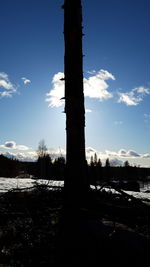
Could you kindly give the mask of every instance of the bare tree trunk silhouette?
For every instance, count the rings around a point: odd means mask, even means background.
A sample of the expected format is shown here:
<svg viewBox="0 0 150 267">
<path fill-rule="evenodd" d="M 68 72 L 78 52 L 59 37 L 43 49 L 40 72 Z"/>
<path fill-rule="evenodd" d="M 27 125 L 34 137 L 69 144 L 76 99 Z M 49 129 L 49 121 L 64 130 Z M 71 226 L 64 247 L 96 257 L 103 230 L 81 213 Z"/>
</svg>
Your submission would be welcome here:
<svg viewBox="0 0 150 267">
<path fill-rule="evenodd" d="M 66 163 L 65 186 L 65 192 L 68 198 L 68 201 L 74 199 L 74 197 L 76 201 L 83 199 L 84 195 L 88 188 L 88 184 L 86 172 L 85 142 L 85 134 L 84 130 L 85 126 L 85 111 L 84 104 L 83 81 L 83 64 L 82 41 L 82 35 L 83 37 L 82 28 L 82 11 L 81 0 L 65 0 L 63 5 L 64 11 L 64 30 L 65 52 L 64 62 L 65 74 L 65 101 L 66 123 L 66 143 L 67 149 Z"/>
</svg>

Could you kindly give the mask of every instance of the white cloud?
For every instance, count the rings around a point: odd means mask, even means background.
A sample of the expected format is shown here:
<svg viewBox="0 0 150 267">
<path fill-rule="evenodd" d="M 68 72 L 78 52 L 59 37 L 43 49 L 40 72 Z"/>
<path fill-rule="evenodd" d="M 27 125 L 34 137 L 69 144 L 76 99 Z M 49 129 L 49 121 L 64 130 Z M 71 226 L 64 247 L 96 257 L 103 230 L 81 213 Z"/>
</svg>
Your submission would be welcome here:
<svg viewBox="0 0 150 267">
<path fill-rule="evenodd" d="M 90 70 L 92 71 L 87 71 L 88 74 L 95 74 L 96 72 L 96 70 Z"/>
<path fill-rule="evenodd" d="M 140 154 L 133 150 L 129 150 L 121 149 L 118 151 L 117 152 L 113 151 L 106 150 L 105 152 L 101 152 L 92 147 L 86 147 L 86 158 L 89 163 L 92 155 L 94 157 L 95 152 L 97 154 L 97 158 L 100 159 L 101 159 L 102 165 L 105 166 L 106 160 L 108 157 L 111 165 L 112 166 L 123 166 L 125 161 L 127 160 L 132 164 L 133 164 L 133 160 L 135 160 L 143 166 L 146 166 L 144 160 L 145 158 L 145 160 L 150 158 L 150 154 Z M 53 160 L 54 159 L 61 156 L 66 157 L 66 151 L 63 149 L 51 149 L 47 151 Z M 27 153 L 29 153 L 28 151 Z"/>
<path fill-rule="evenodd" d="M 114 124 L 117 125 L 122 125 L 123 123 L 123 121 L 114 121 Z"/>
<path fill-rule="evenodd" d="M 89 163 L 92 155 L 93 157 L 96 152 L 98 160 L 100 158 L 103 165 L 104 166 L 106 162 L 106 160 L 108 157 L 111 165 L 112 166 L 120 166 L 124 165 L 124 163 L 127 159 L 131 164 L 131 165 L 135 164 L 133 161 L 133 160 L 137 162 L 138 166 L 139 164 L 142 166 L 147 166 L 146 159 L 148 159 L 150 158 L 150 154 L 140 154 L 137 152 L 133 150 L 129 150 L 121 149 L 118 151 L 112 151 L 106 150 L 105 152 L 101 152 L 91 147 L 87 147 L 86 152 L 86 158 Z"/>
<path fill-rule="evenodd" d="M 12 92 L 10 91 L 2 91 L 4 92 L 0 92 L 0 96 L 3 97 L 12 97 Z"/>
<path fill-rule="evenodd" d="M 93 98 L 98 99 L 101 101 L 104 100 L 111 98 L 112 98 L 112 94 L 107 91 L 107 85 L 105 81 L 101 80 L 101 82 L 98 81 L 97 77 L 92 77 L 88 79 L 84 78 L 84 93 L 85 97 Z"/>
<path fill-rule="evenodd" d="M 95 152 L 96 154 L 98 159 L 101 159 L 101 161 L 104 167 L 105 165 L 107 157 L 108 159 L 109 157 L 110 165 L 113 166 L 120 166 L 124 164 L 124 163 L 125 162 L 118 157 L 117 159 L 117 155 L 118 156 L 116 152 L 111 152 L 107 151 L 103 153 L 103 152 L 98 151 L 95 149 L 91 147 L 87 147 L 86 150 L 86 157 L 88 162 L 90 162 L 91 156 L 95 157 L 94 156 Z"/>
<path fill-rule="evenodd" d="M 114 75 L 109 72 L 106 70 L 101 69 L 98 73 L 97 71 L 97 77 L 100 79 L 105 80 L 109 80 L 110 79 L 115 80 L 115 79 Z"/>
<path fill-rule="evenodd" d="M 122 160 L 115 158 L 109 160 L 111 166 L 115 167 L 116 166 L 123 166 L 124 164 L 124 162 Z"/>
<path fill-rule="evenodd" d="M 83 83 L 84 81 L 84 96 L 86 97 L 93 98 L 97 99 L 101 101 L 106 100 L 113 97 L 112 92 L 111 94 L 108 90 L 109 86 L 106 81 L 109 80 L 115 80 L 115 78 L 112 74 L 105 70 L 101 70 L 97 72 L 93 71 L 92 70 L 91 76 L 88 78 L 84 78 Z M 64 104 L 63 100 L 60 99 L 64 97 L 64 83 L 63 79 L 65 73 L 59 72 L 53 76 L 52 83 L 52 88 L 49 93 L 46 94 L 47 97 L 46 100 L 49 104 L 50 107 L 58 107 Z"/>
<path fill-rule="evenodd" d="M 17 90 L 14 85 L 10 82 L 8 75 L 9 74 L 3 73 L 5 72 L 0 72 L 0 89 L 3 91 L 0 91 L 0 97 L 12 97 L 12 94 L 16 92 Z"/>
<path fill-rule="evenodd" d="M 127 153 L 127 157 L 131 157 L 136 158 L 136 157 L 140 157 L 142 156 L 135 151 L 131 150 L 130 149 Z"/>
<path fill-rule="evenodd" d="M 101 69 L 100 71 L 96 72 L 95 70 L 89 71 L 88 70 L 89 77 L 83 79 L 84 87 L 84 96 L 102 101 L 112 98 L 113 98 L 113 94 L 109 90 L 109 85 L 107 81 L 110 80 L 115 80 L 115 76 L 106 70 Z M 52 83 L 52 88 L 46 95 L 46 101 L 49 102 L 49 106 L 52 107 L 59 107 L 63 105 L 64 103 L 64 96 L 65 92 L 64 83 L 64 74 L 63 72 L 59 72 L 53 76 Z M 118 103 L 123 103 L 127 105 L 128 106 L 135 106 L 139 105 L 139 103 L 143 101 L 145 96 L 150 94 L 150 89 L 143 86 L 140 86 L 133 89 L 132 89 L 128 92 L 119 92 L 118 95 L 119 96 Z"/>
<path fill-rule="evenodd" d="M 143 153 L 142 158 L 150 158 L 150 154 L 144 154 Z"/>
<path fill-rule="evenodd" d="M 93 148 L 91 147 L 87 147 L 86 149 L 86 153 L 89 157 L 90 156 L 94 154 L 98 152 Z"/>
<path fill-rule="evenodd" d="M 13 86 L 9 81 L 3 80 L 1 78 L 0 83 L 0 87 L 2 87 L 4 89 L 10 90 Z"/>
<path fill-rule="evenodd" d="M 5 72 L 0 72 L 0 79 L 8 80 L 8 74 L 4 73 Z"/>
<path fill-rule="evenodd" d="M 118 92 L 120 93 L 118 93 L 119 97 L 118 103 L 124 103 L 128 106 L 137 106 L 142 100 L 143 102 L 144 96 L 145 96 L 150 94 L 150 89 L 148 88 L 146 88 L 142 86 L 132 89 L 130 92 L 122 93 Z"/>
<path fill-rule="evenodd" d="M 16 142 L 12 141 L 9 141 L 5 142 L 5 144 L 0 145 L 0 148 L 6 149 L 21 150 L 28 150 L 29 148 L 27 146 L 23 145 L 17 145 Z"/>
<path fill-rule="evenodd" d="M 64 157 L 65 159 L 66 155 L 66 151 L 65 150 L 61 148 L 57 149 L 51 149 L 53 148 L 50 149 L 47 151 L 51 158 L 54 159 L 60 157 Z"/>
<path fill-rule="evenodd" d="M 112 79 L 110 80 L 115 80 L 115 78 L 112 74 L 105 70 L 100 70 L 100 71 L 96 73 L 88 78 L 84 78 L 84 93 L 85 97 L 94 98 L 99 99 L 100 101 L 108 99 L 113 97 L 112 92 L 111 94 L 108 90 L 109 86 L 106 82 L 106 80 Z"/>
<path fill-rule="evenodd" d="M 139 86 L 141 87 L 138 87 L 134 89 L 133 90 L 138 93 L 141 94 L 145 95 L 148 94 L 149 96 L 150 92 L 150 89 L 148 88 L 144 88 L 143 86 Z"/>
<path fill-rule="evenodd" d="M 93 111 L 90 109 L 85 109 L 86 114 L 87 113 L 91 113 Z"/>
<path fill-rule="evenodd" d="M 7 143 L 6 141 L 4 145 L 1 145 L 1 147 L 12 149 L 15 149 L 16 147 L 16 143 L 13 141 L 8 141 Z"/>
<path fill-rule="evenodd" d="M 106 150 L 105 152 L 107 157 L 112 157 L 110 156 L 116 157 L 117 155 L 117 153 L 112 151 Z"/>
<path fill-rule="evenodd" d="M 126 157 L 127 151 L 125 149 L 121 149 L 117 152 L 115 152 L 116 154 L 117 155 L 121 157 Z"/>
<path fill-rule="evenodd" d="M 129 150 L 121 149 L 118 152 L 106 150 L 105 152 L 101 152 L 92 147 L 87 147 L 86 150 L 86 158 L 89 163 L 92 155 L 93 157 L 96 152 L 98 160 L 100 158 L 103 165 L 104 166 L 105 166 L 106 160 L 108 157 L 110 162 L 111 166 L 121 166 L 125 164 L 123 163 L 127 160 L 132 164 L 134 163 L 133 160 L 139 162 L 137 163 L 143 166 L 147 166 L 146 165 L 145 161 L 149 159 L 150 158 L 150 154 L 140 154 L 133 150 Z M 8 157 L 15 158 L 21 161 L 36 161 L 37 159 L 37 152 L 35 151 L 26 151 L 20 152 L 16 151 L 16 152 L 13 151 L 14 149 L 19 150 L 16 148 L 20 147 L 21 149 L 21 146 L 17 146 L 15 142 L 14 141 L 10 141 L 5 143 L 5 145 L 1 145 L 0 148 L 6 149 L 9 151 L 4 152 L 0 152 L 4 155 Z M 53 160 L 61 156 L 66 157 L 66 151 L 63 149 L 52 149 L 52 148 L 47 151 L 50 156 Z"/>
<path fill-rule="evenodd" d="M 47 95 L 46 101 L 49 102 L 49 106 L 52 107 L 58 107 L 62 105 L 65 102 L 60 99 L 63 97 L 64 97 L 64 81 L 60 80 L 64 77 L 64 73 L 60 72 L 56 74 L 55 74 L 52 80 L 52 89 L 49 93 L 45 94 Z"/>
<path fill-rule="evenodd" d="M 128 92 L 130 93 L 119 93 L 119 98 L 118 103 L 124 102 L 122 103 L 124 103 L 128 106 L 137 106 L 142 100 L 142 98 L 140 97 L 135 97 L 133 92 Z"/>
<path fill-rule="evenodd" d="M 28 150 L 30 148 L 24 145 L 17 145 L 16 148 L 18 150 Z"/>
<path fill-rule="evenodd" d="M 9 151 L 4 152 L 0 152 L 5 156 L 6 156 L 10 158 L 14 158 L 19 160 L 22 161 L 36 161 L 38 157 L 38 155 L 36 151 L 32 151 L 18 152 L 11 152 L 10 153 L 10 149 L 14 150 L 13 149 L 21 150 L 21 149 L 22 146 L 15 146 L 17 145 L 11 142 L 10 142 L 8 143 L 11 143 L 6 146 L 8 147 L 0 146 L 1 148 L 5 148 L 9 149 Z M 51 149 L 47 151 L 47 152 L 53 160 L 61 156 L 65 158 L 66 157 L 66 153 L 64 149 L 60 149 L 60 148 L 58 149 Z M 22 149 L 22 150 L 26 150 L 24 149 Z M 20 149 L 18 149 L 19 147 Z"/>
<path fill-rule="evenodd" d="M 32 81 L 24 77 L 20 78 L 22 79 L 24 84 L 32 83 L 30 82 Z"/>
<path fill-rule="evenodd" d="M 37 153 L 35 152 L 19 153 L 21 152 L 17 153 L 14 153 L 10 152 L 6 151 L 8 152 L 2 153 L 2 154 L 7 157 L 9 158 L 13 158 L 21 161 L 26 161 L 30 162 L 38 160 L 37 159 Z"/>
<path fill-rule="evenodd" d="M 133 150 L 130 150 L 126 151 L 125 149 L 121 149 L 117 152 L 115 152 L 106 150 L 106 154 L 109 156 L 113 156 L 123 158 L 138 158 L 143 156 L 137 153 L 137 152 Z"/>
</svg>

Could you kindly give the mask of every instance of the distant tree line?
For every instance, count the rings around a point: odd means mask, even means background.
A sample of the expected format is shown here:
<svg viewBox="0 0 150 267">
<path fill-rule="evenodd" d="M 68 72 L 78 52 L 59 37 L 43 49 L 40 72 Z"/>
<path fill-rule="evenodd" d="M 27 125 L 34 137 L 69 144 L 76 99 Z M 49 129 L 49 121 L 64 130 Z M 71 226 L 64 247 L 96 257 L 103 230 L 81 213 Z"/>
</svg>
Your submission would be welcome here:
<svg viewBox="0 0 150 267">
<path fill-rule="evenodd" d="M 131 166 L 128 161 L 125 161 L 123 166 L 111 166 L 109 159 L 110 158 L 107 158 L 104 166 L 102 166 L 102 163 L 100 159 L 98 159 L 96 153 L 93 158 L 93 156 L 92 156 L 89 164 L 88 165 L 88 174 L 90 182 L 90 184 L 97 185 L 102 183 L 100 182 L 109 182 L 113 180 L 120 181 L 118 182 L 125 181 L 135 181 L 140 180 L 144 182 L 150 179 L 150 168 L 145 168 L 138 166 Z"/>
<path fill-rule="evenodd" d="M 19 174 L 20 166 L 21 168 L 21 164 L 18 160 L 11 158 L 13 159 L 10 159 L 2 155 L 0 155 L 0 177 L 15 177 Z"/>
<path fill-rule="evenodd" d="M 47 153 L 47 155 L 39 156 L 37 161 L 35 162 L 25 162 L 17 160 L 13 158 L 9 158 L 5 156 L 1 155 L 0 156 L 0 177 L 8 177 L 13 178 L 18 176 L 23 177 L 32 176 L 41 179 L 64 180 L 65 164 L 65 158 L 63 157 L 59 157 L 53 160 L 51 158 Z"/>
<path fill-rule="evenodd" d="M 15 159 L 10 159 L 0 154 L 0 177 L 15 177 L 21 174 L 23 176 L 27 174 L 40 179 L 59 180 L 64 180 L 65 172 L 65 167 L 66 165 L 65 158 L 61 156 L 57 158 L 53 159 L 49 156 L 46 146 L 45 149 L 38 147 L 38 158 L 36 162 L 21 162 Z M 87 165 L 87 176 L 90 184 L 97 185 L 103 182 L 109 182 L 113 180 L 124 181 L 122 180 L 130 181 L 134 181 L 141 180 L 146 182 L 150 177 L 150 168 L 145 168 L 134 166 L 130 166 L 129 162 L 125 160 L 124 166 L 111 166 L 109 159 L 106 159 L 105 165 L 103 167 L 101 160 L 97 158 L 96 154 L 91 157 L 90 161 Z"/>
</svg>

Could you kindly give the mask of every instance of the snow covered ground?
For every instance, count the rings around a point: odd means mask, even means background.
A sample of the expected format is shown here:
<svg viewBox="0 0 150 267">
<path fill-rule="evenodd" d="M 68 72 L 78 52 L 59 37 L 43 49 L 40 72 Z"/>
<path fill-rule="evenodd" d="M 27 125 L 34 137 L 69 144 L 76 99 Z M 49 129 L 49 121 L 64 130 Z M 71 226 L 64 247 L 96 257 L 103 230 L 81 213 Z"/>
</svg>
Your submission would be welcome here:
<svg viewBox="0 0 150 267">
<path fill-rule="evenodd" d="M 48 185 L 51 186 L 60 186 L 60 187 L 64 186 L 64 182 L 62 181 L 55 181 L 49 180 L 51 181 L 45 180 L 39 180 L 41 179 L 36 180 L 28 178 L 6 178 L 0 177 L 0 193 L 3 193 L 8 191 L 12 189 L 21 188 L 28 188 L 34 186 L 35 183 Z"/>
<path fill-rule="evenodd" d="M 18 178 L 6 178 L 0 177 L 0 193 L 4 193 L 12 189 L 21 188 L 28 188 L 34 186 L 35 182 L 36 182 L 39 184 L 45 184 L 51 186 L 57 186 L 62 187 L 64 186 L 64 182 L 62 181 L 55 181 L 49 180 L 51 181 L 45 180 L 37 180 L 25 178 L 26 179 Z M 141 186 L 140 192 L 127 191 L 125 192 L 134 196 L 134 197 L 146 200 L 146 199 L 150 201 L 150 185 L 148 184 L 147 184 L 143 187 Z M 111 193 L 115 192 L 115 190 L 104 187 L 103 190 L 109 191 L 110 190 L 113 192 Z M 93 186 L 91 186 L 92 189 L 96 188 Z"/>
</svg>

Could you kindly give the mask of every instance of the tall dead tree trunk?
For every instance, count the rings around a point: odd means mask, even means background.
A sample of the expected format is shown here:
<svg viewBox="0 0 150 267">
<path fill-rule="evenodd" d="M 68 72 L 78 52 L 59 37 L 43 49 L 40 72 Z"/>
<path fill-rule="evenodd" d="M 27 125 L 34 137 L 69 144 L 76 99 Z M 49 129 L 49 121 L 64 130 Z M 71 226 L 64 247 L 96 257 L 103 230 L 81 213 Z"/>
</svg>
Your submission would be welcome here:
<svg viewBox="0 0 150 267">
<path fill-rule="evenodd" d="M 85 134 L 84 130 L 85 126 L 85 111 L 84 104 L 83 81 L 83 64 L 82 41 L 82 11 L 81 0 L 65 0 L 63 8 L 64 8 L 64 30 L 65 52 L 64 65 L 65 71 L 65 101 L 66 123 L 66 139 L 67 153 L 66 164 L 65 187 L 65 191 L 74 198 L 74 193 L 76 194 L 76 198 L 84 195 L 84 192 L 88 189 L 88 184 L 86 172 L 85 142 Z"/>
</svg>

